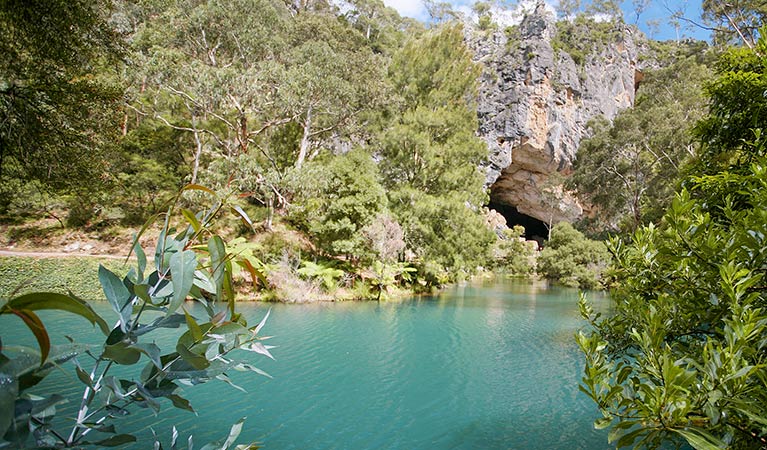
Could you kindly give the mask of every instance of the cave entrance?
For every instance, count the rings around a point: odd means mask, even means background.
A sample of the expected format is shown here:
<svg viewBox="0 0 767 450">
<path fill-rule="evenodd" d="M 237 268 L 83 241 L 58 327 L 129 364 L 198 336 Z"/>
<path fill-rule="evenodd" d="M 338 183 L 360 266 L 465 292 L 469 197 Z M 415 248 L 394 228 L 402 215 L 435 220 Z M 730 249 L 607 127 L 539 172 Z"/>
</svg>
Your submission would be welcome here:
<svg viewBox="0 0 767 450">
<path fill-rule="evenodd" d="M 487 207 L 492 209 L 503 215 L 506 220 L 508 228 L 512 228 L 516 225 L 522 225 L 525 229 L 524 239 L 538 241 L 540 245 L 548 238 L 548 227 L 546 223 L 538 219 L 521 213 L 513 206 L 497 203 L 491 200 Z"/>
</svg>

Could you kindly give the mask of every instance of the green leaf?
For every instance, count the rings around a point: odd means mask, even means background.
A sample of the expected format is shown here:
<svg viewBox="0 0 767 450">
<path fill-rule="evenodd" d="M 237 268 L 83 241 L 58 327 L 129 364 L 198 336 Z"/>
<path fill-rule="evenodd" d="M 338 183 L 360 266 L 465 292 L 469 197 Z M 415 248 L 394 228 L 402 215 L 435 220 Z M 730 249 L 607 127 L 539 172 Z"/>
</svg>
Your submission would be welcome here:
<svg viewBox="0 0 767 450">
<path fill-rule="evenodd" d="M 133 286 L 133 290 L 136 296 L 140 298 L 143 301 L 151 304 L 152 300 L 149 294 L 149 286 L 146 284 L 137 284 Z"/>
<path fill-rule="evenodd" d="M 10 374 L 2 372 L 0 372 L 0 436 L 3 436 L 10 426 L 14 417 L 14 404 L 19 392 L 19 386 L 18 379 Z"/>
<path fill-rule="evenodd" d="M 181 212 L 184 217 L 189 223 L 192 227 L 196 234 L 202 230 L 202 226 L 198 219 L 193 212 L 187 209 L 182 209 Z"/>
<path fill-rule="evenodd" d="M 216 288 L 215 294 L 217 299 L 220 300 L 223 298 L 223 292 L 224 281 L 226 274 L 226 263 L 227 257 L 225 245 L 221 237 L 216 235 L 210 238 L 208 242 L 208 250 L 210 257 L 210 262 L 213 280 L 215 284 Z"/>
<path fill-rule="evenodd" d="M 120 318 L 120 326 L 121 330 L 126 331 L 132 312 L 132 305 L 130 305 L 131 295 L 128 289 L 118 276 L 104 267 L 103 265 L 99 265 L 98 275 L 103 291 L 113 310 L 117 313 Z"/>
<path fill-rule="evenodd" d="M 253 287 L 257 287 L 259 280 L 264 287 L 268 286 L 268 282 L 264 273 L 253 266 L 251 262 L 247 259 L 237 259 L 236 262 L 237 264 L 247 270 L 250 274 L 252 279 Z"/>
<path fill-rule="evenodd" d="M 188 400 L 176 394 L 171 394 L 166 396 L 172 403 L 174 407 L 192 412 L 193 414 L 195 411 Z"/>
<path fill-rule="evenodd" d="M 186 298 L 193 285 L 195 271 L 197 264 L 196 255 L 192 250 L 187 250 L 172 254 L 170 261 L 171 279 L 173 286 L 173 295 L 168 309 L 167 314 L 171 314 L 175 312 Z"/>
<path fill-rule="evenodd" d="M 136 255 L 137 257 L 138 282 L 140 283 L 143 281 L 146 268 L 147 264 L 147 260 L 146 255 L 138 240 L 138 236 L 134 234 L 132 250 Z M 128 259 L 130 256 L 129 252 Z M 127 257 L 126 262 L 127 264 Z"/>
<path fill-rule="evenodd" d="M 193 368 L 200 370 L 205 369 L 210 366 L 210 362 L 205 357 L 190 351 L 187 347 L 182 344 L 177 344 L 176 350 L 179 354 L 183 360 L 190 364 Z"/>
<path fill-rule="evenodd" d="M 161 350 L 156 344 L 152 343 L 136 343 L 131 346 L 147 356 L 150 360 L 158 369 L 162 369 L 161 359 L 160 354 Z"/>
<path fill-rule="evenodd" d="M 140 360 L 141 351 L 130 344 L 123 342 L 119 342 L 112 345 L 106 345 L 102 354 L 102 358 L 110 360 L 122 365 L 131 365 L 136 363 Z"/>
<path fill-rule="evenodd" d="M 247 214 L 240 206 L 234 205 L 232 207 L 231 205 L 232 213 L 233 212 L 239 216 L 243 221 L 246 224 L 253 230 L 254 226 L 252 221 Z"/>
<path fill-rule="evenodd" d="M 641 427 L 637 429 L 622 435 L 616 442 L 616 447 L 619 448 L 629 446 L 633 444 L 634 442 L 644 432 L 648 431 Z M 609 440 L 611 436 L 608 436 L 608 442 L 613 442 Z M 612 436 L 613 440 L 618 436 Z"/>
<path fill-rule="evenodd" d="M 673 429 L 673 431 L 683 436 L 688 443 L 697 450 L 715 450 L 722 449 L 727 447 L 725 443 L 702 429 L 698 428 L 690 428 L 686 429 Z"/>
<path fill-rule="evenodd" d="M 609 427 L 613 420 L 612 418 L 606 418 L 602 418 L 596 419 L 594 423 L 594 428 L 597 430 L 605 429 L 605 428 Z"/>
<path fill-rule="evenodd" d="M 91 443 L 94 445 L 108 447 L 114 447 L 131 443 L 138 441 L 135 436 L 127 434 L 119 434 L 106 439 Z"/>
<path fill-rule="evenodd" d="M 211 189 L 201 185 L 197 184 L 186 184 L 181 190 L 181 192 L 189 190 L 197 190 L 205 192 L 210 194 L 214 196 L 216 196 L 216 192 Z"/>
<path fill-rule="evenodd" d="M 142 401 L 150 408 L 151 408 L 156 416 L 160 410 L 160 405 L 151 393 L 140 383 L 136 383 L 136 388 L 140 394 L 140 398 L 134 394 L 134 398 L 137 398 L 137 400 Z"/>
<path fill-rule="evenodd" d="M 80 380 L 84 384 L 89 387 L 93 387 L 93 383 L 89 375 L 89 374 L 79 367 L 75 366 L 76 373 L 77 375 Z"/>
<path fill-rule="evenodd" d="M 33 311 L 42 310 L 59 310 L 68 312 L 79 315 L 90 321 L 93 325 L 98 325 L 106 336 L 109 332 L 109 328 L 106 322 L 84 301 L 71 296 L 55 293 L 38 292 L 19 296 L 9 301 L 3 308 L 21 309 Z"/>
<path fill-rule="evenodd" d="M 194 318 L 184 308 L 184 312 L 187 325 L 191 333 L 194 342 L 200 342 L 203 337 L 203 333 L 200 327 Z"/>
</svg>

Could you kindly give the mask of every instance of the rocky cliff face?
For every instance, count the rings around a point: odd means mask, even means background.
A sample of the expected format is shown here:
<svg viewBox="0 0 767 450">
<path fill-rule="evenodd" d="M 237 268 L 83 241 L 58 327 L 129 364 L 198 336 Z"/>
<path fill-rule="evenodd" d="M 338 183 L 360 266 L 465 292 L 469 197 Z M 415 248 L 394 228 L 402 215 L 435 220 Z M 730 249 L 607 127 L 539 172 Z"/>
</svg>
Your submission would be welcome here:
<svg viewBox="0 0 767 450">
<path fill-rule="evenodd" d="M 562 189 L 562 180 L 570 173 L 579 143 L 584 136 L 588 120 L 598 115 L 611 119 L 621 110 L 633 104 L 636 86 L 641 75 L 638 57 L 645 38 L 625 25 L 613 30 L 608 42 L 595 42 L 586 55 L 578 55 L 579 64 L 563 49 L 554 50 L 558 42 L 556 18 L 541 5 L 519 25 L 506 30 L 488 32 L 466 27 L 467 43 L 483 67 L 478 108 L 479 133 L 487 142 L 490 149 L 490 158 L 486 167 L 487 183 L 491 190 L 491 202 L 545 222 L 573 221 L 583 214 L 583 210 L 576 200 Z"/>
</svg>

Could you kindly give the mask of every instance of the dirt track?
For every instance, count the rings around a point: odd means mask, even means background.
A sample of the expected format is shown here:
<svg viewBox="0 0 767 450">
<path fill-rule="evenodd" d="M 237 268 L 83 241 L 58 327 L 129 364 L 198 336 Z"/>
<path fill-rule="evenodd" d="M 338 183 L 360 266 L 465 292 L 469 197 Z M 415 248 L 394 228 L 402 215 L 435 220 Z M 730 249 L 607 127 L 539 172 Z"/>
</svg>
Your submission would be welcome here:
<svg viewBox="0 0 767 450">
<path fill-rule="evenodd" d="M 79 257 L 90 258 L 113 259 L 118 260 L 125 259 L 125 255 L 103 254 L 92 254 L 73 252 L 45 252 L 23 251 L 0 250 L 0 257 L 6 256 L 17 257 L 44 258 L 72 258 Z"/>
</svg>

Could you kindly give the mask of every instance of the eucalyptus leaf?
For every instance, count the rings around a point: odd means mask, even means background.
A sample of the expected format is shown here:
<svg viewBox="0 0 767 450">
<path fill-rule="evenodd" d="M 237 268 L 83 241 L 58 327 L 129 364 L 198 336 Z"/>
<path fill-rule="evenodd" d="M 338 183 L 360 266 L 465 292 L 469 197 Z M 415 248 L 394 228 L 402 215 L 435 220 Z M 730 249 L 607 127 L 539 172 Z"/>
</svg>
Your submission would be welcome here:
<svg viewBox="0 0 767 450">
<path fill-rule="evenodd" d="M 197 264 L 196 255 L 192 250 L 188 250 L 176 253 L 171 256 L 170 261 L 171 278 L 173 287 L 173 295 L 168 310 L 168 314 L 175 313 L 186 298 L 194 282 L 194 275 Z"/>
<path fill-rule="evenodd" d="M 94 445 L 106 447 L 115 447 L 135 442 L 138 440 L 135 436 L 128 434 L 119 434 L 103 440 L 93 442 Z"/>
<path fill-rule="evenodd" d="M 6 431 L 9 427 L 14 417 L 14 404 L 19 391 L 18 379 L 10 374 L 0 371 L 0 437 L 4 435 Z"/>
<path fill-rule="evenodd" d="M 120 278 L 102 265 L 99 265 L 99 270 L 98 275 L 103 291 L 113 310 L 117 313 L 120 318 L 120 327 L 122 331 L 126 331 L 132 312 L 131 295 L 128 289 Z"/>
<path fill-rule="evenodd" d="M 6 310 L 6 308 L 35 311 L 42 310 L 57 310 L 66 311 L 83 317 L 100 328 L 105 335 L 109 333 L 109 328 L 105 321 L 84 301 L 75 297 L 56 293 L 41 292 L 22 295 L 14 298 L 7 302 L 0 311 Z"/>
</svg>

